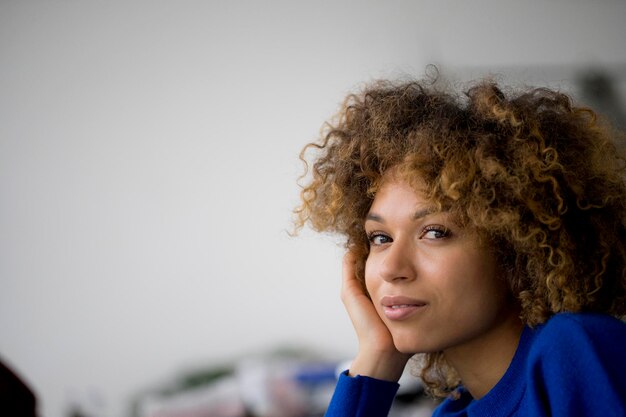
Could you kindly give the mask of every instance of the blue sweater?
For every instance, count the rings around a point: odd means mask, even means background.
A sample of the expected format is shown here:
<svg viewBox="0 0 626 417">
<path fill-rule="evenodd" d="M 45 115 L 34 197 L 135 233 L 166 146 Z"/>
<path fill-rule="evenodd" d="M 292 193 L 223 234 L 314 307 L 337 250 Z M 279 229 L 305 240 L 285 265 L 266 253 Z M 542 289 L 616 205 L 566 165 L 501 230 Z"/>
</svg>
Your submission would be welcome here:
<svg viewBox="0 0 626 417">
<path fill-rule="evenodd" d="M 499 382 L 482 399 L 474 400 L 469 393 L 461 388 L 461 396 L 458 400 L 446 399 L 434 412 L 434 417 L 569 416 L 619 416 L 626 417 L 626 324 L 607 315 L 580 313 L 562 313 L 554 316 L 546 323 L 533 329 L 525 328 L 511 364 Z M 398 387 L 396 383 L 359 376 L 353 378 L 344 373 L 340 378 L 325 417 L 383 417 L 387 415 Z"/>
</svg>

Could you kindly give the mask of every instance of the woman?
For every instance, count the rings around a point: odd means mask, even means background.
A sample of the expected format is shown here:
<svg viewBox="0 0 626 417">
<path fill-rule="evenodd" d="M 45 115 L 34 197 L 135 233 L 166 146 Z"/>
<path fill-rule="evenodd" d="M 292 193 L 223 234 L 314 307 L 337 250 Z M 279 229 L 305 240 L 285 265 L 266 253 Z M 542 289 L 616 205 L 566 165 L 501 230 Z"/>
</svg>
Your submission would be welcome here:
<svg viewBox="0 0 626 417">
<path fill-rule="evenodd" d="M 410 358 L 419 353 L 421 378 L 432 394 L 445 399 L 434 413 L 438 416 L 519 416 L 626 415 L 626 325 L 620 319 L 626 315 L 626 205 L 625 160 L 618 155 L 615 138 L 621 137 L 588 109 L 573 106 L 568 96 L 545 89 L 505 93 L 497 85 L 483 80 L 462 96 L 442 91 L 432 83 L 408 82 L 400 83 L 378 82 L 347 98 L 335 121 L 327 126 L 319 143 L 309 144 L 303 151 L 303 161 L 312 150 L 309 182 L 302 188 L 302 204 L 296 211 L 299 226 L 309 223 L 315 230 L 337 232 L 346 237 L 347 254 L 344 260 L 342 298 L 357 334 L 360 348 L 349 369 L 341 375 L 326 416 L 382 416 L 388 413 L 402 373 Z"/>
</svg>

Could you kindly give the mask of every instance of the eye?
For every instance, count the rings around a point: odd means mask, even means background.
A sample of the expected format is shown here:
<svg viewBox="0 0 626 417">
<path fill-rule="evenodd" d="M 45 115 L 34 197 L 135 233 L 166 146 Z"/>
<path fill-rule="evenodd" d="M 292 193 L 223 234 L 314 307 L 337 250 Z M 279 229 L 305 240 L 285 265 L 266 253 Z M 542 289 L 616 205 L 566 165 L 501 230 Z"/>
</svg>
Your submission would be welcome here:
<svg viewBox="0 0 626 417">
<path fill-rule="evenodd" d="M 392 239 L 387 235 L 381 232 L 370 232 L 372 233 L 368 233 L 368 240 L 371 246 L 378 246 L 386 244 L 392 242 Z"/>
<path fill-rule="evenodd" d="M 424 239 L 435 240 L 441 239 L 449 237 L 450 233 L 449 229 L 444 226 L 440 225 L 427 225 L 423 230 L 420 239 Z"/>
</svg>

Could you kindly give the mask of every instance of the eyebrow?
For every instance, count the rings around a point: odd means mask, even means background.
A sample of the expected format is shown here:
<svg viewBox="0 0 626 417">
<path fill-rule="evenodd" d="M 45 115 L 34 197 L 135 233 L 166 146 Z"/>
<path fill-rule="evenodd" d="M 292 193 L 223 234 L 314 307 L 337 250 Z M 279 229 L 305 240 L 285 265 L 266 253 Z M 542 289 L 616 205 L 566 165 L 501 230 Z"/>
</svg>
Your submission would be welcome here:
<svg viewBox="0 0 626 417">
<path fill-rule="evenodd" d="M 433 208 L 426 208 L 416 211 L 412 217 L 413 220 L 418 220 L 425 217 L 430 214 L 437 212 L 437 210 Z M 378 214 L 369 212 L 367 215 L 365 220 L 370 220 L 375 221 L 381 223 L 385 223 L 384 218 Z"/>
</svg>

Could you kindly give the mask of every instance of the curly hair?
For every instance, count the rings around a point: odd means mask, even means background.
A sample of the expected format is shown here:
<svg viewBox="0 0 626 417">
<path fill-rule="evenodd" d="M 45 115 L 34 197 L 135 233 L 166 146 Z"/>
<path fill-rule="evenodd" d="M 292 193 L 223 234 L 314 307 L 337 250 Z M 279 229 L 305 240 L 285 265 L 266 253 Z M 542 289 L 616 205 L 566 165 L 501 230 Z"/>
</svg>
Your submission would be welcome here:
<svg viewBox="0 0 626 417">
<path fill-rule="evenodd" d="M 378 81 L 347 97 L 335 119 L 323 127 L 320 140 L 305 147 L 300 156 L 306 166 L 301 194 L 301 204 L 295 211 L 297 228 L 309 223 L 314 230 L 338 233 L 346 238 L 346 247 L 357 256 L 356 276 L 364 284 L 364 265 L 369 252 L 368 240 L 364 231 L 364 220 L 383 177 L 392 168 L 411 184 L 425 184 L 424 194 L 431 203 L 453 212 L 463 226 L 471 227 L 497 251 L 499 261 L 507 273 L 508 286 L 520 309 L 522 321 L 531 326 L 542 323 L 557 312 L 597 311 L 620 317 L 626 316 L 626 208 L 625 159 L 620 156 L 616 142 L 624 137 L 588 108 L 574 106 L 569 96 L 547 89 L 505 90 L 492 81 L 481 80 L 463 94 L 447 91 L 436 83 L 413 81 L 402 82 Z M 461 383 L 440 352 L 424 355 L 423 381 L 438 397 L 451 392 Z"/>
</svg>

